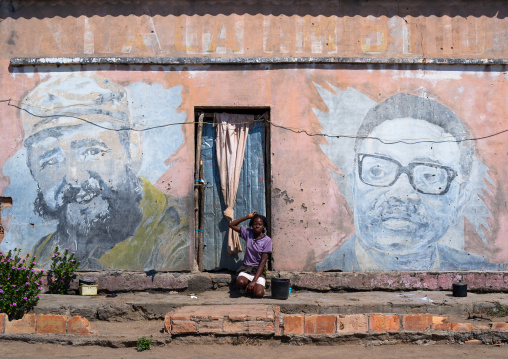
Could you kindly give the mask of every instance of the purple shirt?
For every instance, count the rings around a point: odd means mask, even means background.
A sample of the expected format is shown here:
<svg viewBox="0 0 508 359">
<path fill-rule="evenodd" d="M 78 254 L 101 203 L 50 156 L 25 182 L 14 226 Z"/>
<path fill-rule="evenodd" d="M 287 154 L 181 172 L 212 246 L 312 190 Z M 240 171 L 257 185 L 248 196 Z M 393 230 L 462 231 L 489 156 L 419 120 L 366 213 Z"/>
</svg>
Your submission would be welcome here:
<svg viewBox="0 0 508 359">
<path fill-rule="evenodd" d="M 244 265 L 258 267 L 260 263 L 261 259 L 263 253 L 272 253 L 272 239 L 267 235 L 257 240 L 254 239 L 253 230 L 245 227 L 241 227 L 240 234 L 241 238 L 245 239 L 246 243 L 246 249 L 244 257 Z"/>
</svg>

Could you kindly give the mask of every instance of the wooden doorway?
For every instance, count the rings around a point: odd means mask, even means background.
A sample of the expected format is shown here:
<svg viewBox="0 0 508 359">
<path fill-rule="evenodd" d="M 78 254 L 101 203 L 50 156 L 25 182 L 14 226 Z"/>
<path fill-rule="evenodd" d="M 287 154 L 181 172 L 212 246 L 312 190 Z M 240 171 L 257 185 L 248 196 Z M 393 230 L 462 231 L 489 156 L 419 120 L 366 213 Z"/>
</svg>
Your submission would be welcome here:
<svg viewBox="0 0 508 359">
<path fill-rule="evenodd" d="M 227 256 L 227 236 L 228 226 L 223 214 L 225 207 L 220 188 L 220 179 L 217 164 L 215 141 L 216 137 L 216 128 L 214 124 L 214 113 L 220 112 L 250 114 L 254 115 L 255 122 L 249 132 L 235 205 L 235 216 L 238 217 L 254 211 L 266 216 L 270 223 L 270 203 L 269 196 L 270 190 L 269 119 L 270 113 L 268 108 L 247 109 L 231 108 L 197 108 L 195 112 L 197 134 L 196 139 L 200 139 L 200 149 L 195 152 L 200 152 L 199 163 L 196 167 L 198 175 L 195 182 L 202 188 L 199 200 L 197 235 L 198 264 L 201 270 L 207 271 L 226 270 L 236 270 L 243 262 L 243 251 L 234 256 Z M 200 114 L 204 114 L 201 127 L 199 123 Z M 241 239 L 242 249 L 245 249 L 245 242 Z M 241 225 L 246 226 L 247 222 Z"/>
</svg>

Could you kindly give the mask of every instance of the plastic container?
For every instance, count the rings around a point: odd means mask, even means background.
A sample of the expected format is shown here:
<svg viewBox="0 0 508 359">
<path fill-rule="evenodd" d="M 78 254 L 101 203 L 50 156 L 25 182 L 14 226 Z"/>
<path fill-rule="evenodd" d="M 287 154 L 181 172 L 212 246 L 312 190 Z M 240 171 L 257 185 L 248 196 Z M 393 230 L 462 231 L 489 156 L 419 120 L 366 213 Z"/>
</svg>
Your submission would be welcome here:
<svg viewBox="0 0 508 359">
<path fill-rule="evenodd" d="M 275 299 L 279 299 L 284 300 L 288 298 L 289 294 L 290 283 L 290 279 L 272 278 L 271 281 L 271 288 L 272 298 Z"/>
<path fill-rule="evenodd" d="M 452 292 L 454 297 L 467 297 L 467 284 L 459 283 L 453 283 L 452 286 Z"/>
<path fill-rule="evenodd" d="M 79 291 L 80 295 L 85 296 L 93 296 L 97 295 L 98 285 L 80 285 L 79 287 Z"/>
</svg>

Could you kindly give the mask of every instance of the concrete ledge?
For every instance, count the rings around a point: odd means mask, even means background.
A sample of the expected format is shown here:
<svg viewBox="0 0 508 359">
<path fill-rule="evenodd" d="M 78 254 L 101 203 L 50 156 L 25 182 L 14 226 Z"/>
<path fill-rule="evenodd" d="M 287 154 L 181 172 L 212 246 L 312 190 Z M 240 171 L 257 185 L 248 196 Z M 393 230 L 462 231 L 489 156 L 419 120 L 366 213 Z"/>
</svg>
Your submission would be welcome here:
<svg viewBox="0 0 508 359">
<path fill-rule="evenodd" d="M 89 335 L 93 333 L 91 330 L 89 321 L 85 318 L 79 316 L 75 316 L 68 319 L 66 315 L 59 315 L 29 314 L 25 314 L 22 319 L 9 321 L 7 315 L 4 313 L 0 313 L 0 335 L 9 334 L 54 334 Z"/>
<path fill-rule="evenodd" d="M 227 289 L 231 283 L 233 276 L 231 273 L 185 273 L 159 272 L 151 273 L 127 271 L 101 271 L 97 272 L 78 272 L 71 283 L 70 290 L 77 292 L 80 280 L 94 281 L 98 286 L 99 292 L 118 292 L 155 291 L 187 291 L 200 292 L 219 289 Z M 50 281 L 45 277 L 45 290 L 48 291 L 47 283 Z"/>
<path fill-rule="evenodd" d="M 451 291 L 453 283 L 461 281 L 468 285 L 468 291 L 485 293 L 490 292 L 508 292 L 508 271 L 494 272 L 468 271 L 454 272 L 323 272 L 291 272 L 281 271 L 273 274 L 274 277 L 289 278 L 291 282 L 291 286 L 295 289 L 322 291 L 369 291 L 373 290 L 392 291 L 423 290 L 438 291 L 442 290 Z"/>
<path fill-rule="evenodd" d="M 92 335 L 88 336 L 72 335 L 63 335 L 45 334 L 41 335 L 19 334 L 4 334 L 0 336 L 0 340 L 5 341 L 13 341 L 32 344 L 36 343 L 45 344 L 52 344 L 76 346 L 90 346 L 92 345 L 110 348 L 135 348 L 137 344 L 138 335 L 128 336 L 100 336 Z M 152 338 L 152 346 L 165 346 L 172 342 L 171 338 L 166 338 L 162 339 L 156 338 Z"/>
<path fill-rule="evenodd" d="M 409 314 L 431 314 L 437 316 L 462 318 L 469 313 L 484 315 L 495 312 L 499 306 L 508 307 L 508 297 L 503 293 L 490 293 L 482 294 L 470 293 L 464 298 L 451 297 L 451 292 L 437 291 L 392 292 L 386 291 L 347 292 L 341 293 L 331 292 L 325 293 L 306 291 L 293 291 L 287 300 L 272 299 L 269 292 L 263 299 L 255 299 L 240 295 L 237 291 L 212 290 L 191 296 L 185 293 L 173 292 L 143 292 L 119 293 L 115 299 L 102 294 L 95 297 L 88 296 L 43 294 L 34 310 L 34 314 L 52 314 L 65 315 L 70 318 L 74 316 L 82 316 L 91 321 L 116 321 L 120 322 L 146 320 L 163 320 L 167 313 L 181 307 L 218 305 L 226 308 L 231 305 L 277 305 L 284 314 L 325 314 L 329 315 L 374 313 Z"/>
<path fill-rule="evenodd" d="M 406 291 L 410 290 L 451 291 L 453 282 L 461 281 L 469 286 L 467 291 L 481 293 L 508 292 L 508 271 L 494 272 L 469 271 L 455 272 L 304 272 L 273 271 L 268 273 L 268 278 L 290 278 L 292 289 L 299 290 L 326 292 L 357 291 Z M 78 290 L 78 279 L 94 280 L 97 284 L 100 292 L 124 292 L 158 290 L 203 292 L 210 290 L 228 290 L 236 275 L 232 273 L 185 273 L 157 272 L 153 275 L 142 272 L 118 271 L 101 271 L 99 272 L 79 272 L 71 285 L 71 290 Z"/>
<path fill-rule="evenodd" d="M 419 64 L 450 65 L 504 65 L 508 64 L 508 59 L 502 58 L 426 58 L 416 57 L 390 58 L 368 57 L 199 57 L 194 57 L 61 57 L 53 58 L 49 57 L 27 58 L 10 58 L 10 65 L 15 67 L 37 65 L 80 65 L 89 64 L 93 65 L 104 64 L 129 65 L 209 65 L 213 64 L 224 65 L 245 65 L 276 64 Z"/>
</svg>

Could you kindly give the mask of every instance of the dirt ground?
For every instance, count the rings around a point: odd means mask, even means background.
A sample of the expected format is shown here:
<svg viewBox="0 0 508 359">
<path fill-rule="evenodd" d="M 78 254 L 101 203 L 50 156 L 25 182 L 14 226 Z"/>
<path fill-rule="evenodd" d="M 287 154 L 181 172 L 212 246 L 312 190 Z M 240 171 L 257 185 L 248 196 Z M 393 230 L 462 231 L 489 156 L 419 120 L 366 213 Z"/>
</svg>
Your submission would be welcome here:
<svg viewBox="0 0 508 359">
<path fill-rule="evenodd" d="M 47 344 L 33 344 L 10 341 L 0 341 L 0 358 L 146 358 L 176 358 L 180 359 L 191 358 L 207 358 L 233 359 L 244 358 L 261 359 L 274 358 L 281 359 L 310 358 L 314 357 L 318 359 L 347 357 L 349 359 L 362 358 L 390 359 L 417 358 L 459 358 L 463 359 L 472 358 L 487 358 L 492 359 L 508 357 L 508 346 L 464 345 L 446 345 L 442 344 L 430 345 L 394 345 L 372 346 L 358 345 L 318 346 L 310 345 L 300 346 L 274 343 L 259 345 L 195 345 L 173 344 L 163 347 L 156 347 L 150 350 L 138 353 L 135 348 L 121 348 L 117 349 L 94 346 L 84 346 L 74 347 L 65 345 Z"/>
</svg>

